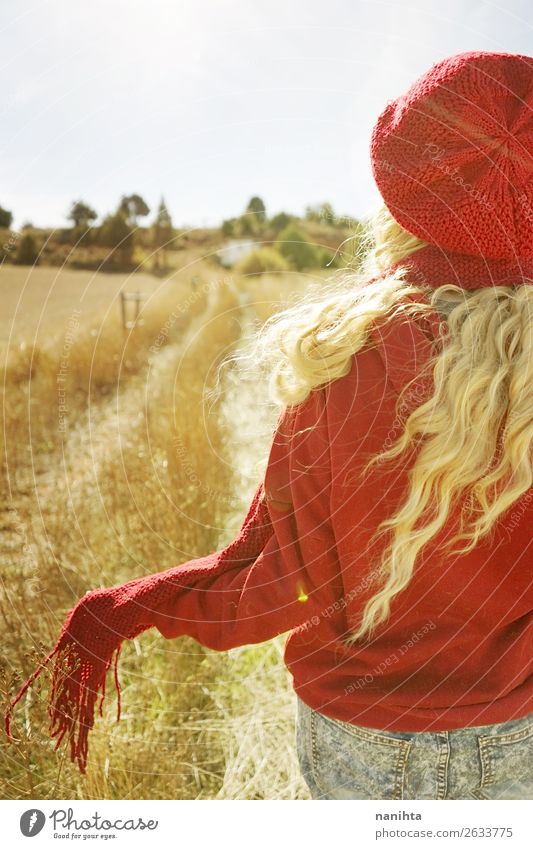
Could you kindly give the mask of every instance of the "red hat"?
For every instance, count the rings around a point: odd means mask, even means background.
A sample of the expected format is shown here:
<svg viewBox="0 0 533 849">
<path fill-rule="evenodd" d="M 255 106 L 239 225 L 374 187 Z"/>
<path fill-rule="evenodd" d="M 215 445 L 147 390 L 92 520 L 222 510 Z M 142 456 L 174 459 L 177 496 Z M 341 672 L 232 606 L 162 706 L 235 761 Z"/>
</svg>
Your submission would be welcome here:
<svg viewBox="0 0 533 849">
<path fill-rule="evenodd" d="M 431 245 L 410 256 L 407 262 L 427 276 L 431 286 L 451 281 L 467 288 L 500 283 L 511 284 L 533 276 L 533 58 L 523 55 L 477 51 L 459 54 L 436 63 L 400 97 L 386 106 L 373 130 L 371 146 L 372 170 L 384 201 L 394 218 L 404 229 Z"/>
</svg>

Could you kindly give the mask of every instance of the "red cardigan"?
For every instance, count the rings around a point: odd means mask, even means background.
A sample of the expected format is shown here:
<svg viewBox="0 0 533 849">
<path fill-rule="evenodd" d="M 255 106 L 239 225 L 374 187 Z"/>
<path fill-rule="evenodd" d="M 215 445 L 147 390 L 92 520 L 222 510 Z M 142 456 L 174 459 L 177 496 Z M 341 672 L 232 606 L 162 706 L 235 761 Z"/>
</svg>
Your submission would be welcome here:
<svg viewBox="0 0 533 849">
<path fill-rule="evenodd" d="M 438 337 L 441 322 L 435 313 L 429 320 L 395 319 L 373 329 L 370 344 L 353 358 L 350 374 L 312 393 L 306 402 L 285 412 L 278 418 L 263 487 L 272 524 L 261 552 L 251 565 L 209 576 L 210 566 L 216 571 L 217 553 L 200 559 L 206 570 L 202 578 L 178 593 L 155 617 L 155 625 L 166 638 L 186 634 L 216 650 L 264 641 L 290 630 L 284 655 L 296 692 L 308 705 L 332 717 L 369 727 L 402 731 L 442 730 L 501 722 L 526 715 L 533 710 L 532 641 L 533 588 L 530 523 L 532 490 L 503 516 L 491 536 L 466 555 L 445 559 L 435 549 L 454 525 L 436 537 L 422 553 L 409 586 L 392 600 L 390 620 L 379 626 L 371 643 L 348 650 L 343 640 L 366 599 L 373 595 L 372 570 L 370 539 L 380 521 L 398 507 L 406 490 L 408 466 L 399 472 L 378 464 L 362 482 L 361 470 L 368 458 L 400 435 L 394 407 L 401 387 L 417 374 Z M 432 387 L 419 380 L 407 397 L 415 407 Z"/>
</svg>

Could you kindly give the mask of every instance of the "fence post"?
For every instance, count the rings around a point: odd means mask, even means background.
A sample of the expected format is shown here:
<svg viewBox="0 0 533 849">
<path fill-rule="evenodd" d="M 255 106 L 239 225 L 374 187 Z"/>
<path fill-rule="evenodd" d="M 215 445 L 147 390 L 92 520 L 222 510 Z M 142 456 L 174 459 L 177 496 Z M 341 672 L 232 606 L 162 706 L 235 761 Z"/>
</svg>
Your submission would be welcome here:
<svg viewBox="0 0 533 849">
<path fill-rule="evenodd" d="M 120 293 L 122 326 L 124 330 L 129 329 L 133 329 L 144 324 L 144 320 L 139 318 L 140 310 L 140 304 L 143 298 L 143 296 L 138 289 L 135 293 L 128 293 L 121 290 Z M 127 304 L 130 300 L 134 302 L 133 316 L 132 320 L 128 320 L 127 315 Z"/>
</svg>

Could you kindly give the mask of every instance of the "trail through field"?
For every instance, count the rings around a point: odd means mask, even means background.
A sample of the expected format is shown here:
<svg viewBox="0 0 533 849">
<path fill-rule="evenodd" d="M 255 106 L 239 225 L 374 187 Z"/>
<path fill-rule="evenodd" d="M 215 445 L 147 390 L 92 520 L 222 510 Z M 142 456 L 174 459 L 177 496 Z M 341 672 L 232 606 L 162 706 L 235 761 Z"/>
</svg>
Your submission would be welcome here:
<svg viewBox="0 0 533 849">
<path fill-rule="evenodd" d="M 110 467 L 123 466 L 126 481 L 138 471 L 129 467 L 130 452 L 146 444 L 146 434 L 157 422 L 159 397 L 174 392 L 175 380 L 180 401 L 188 396 L 183 381 L 190 374 L 218 315 L 227 313 L 220 289 L 210 290 L 204 310 L 190 321 L 180 340 L 166 343 L 151 359 L 148 370 L 124 380 L 112 397 L 98 397 L 69 427 L 58 452 L 32 455 L 32 465 L 11 475 L 11 495 L 1 511 L 2 535 L 0 566 L 3 576 L 16 567 L 27 580 L 20 588 L 25 594 L 27 582 L 43 574 L 42 552 L 49 546 L 49 556 L 58 565 L 74 596 L 89 585 L 106 585 L 120 575 L 135 577 L 132 571 L 140 557 L 116 573 L 117 555 L 108 575 L 92 564 L 106 562 L 108 553 L 101 551 L 98 561 L 90 560 L 95 548 L 101 549 L 98 536 L 78 538 L 75 562 L 87 564 L 84 575 L 69 574 L 69 553 L 55 550 L 50 539 L 63 538 L 52 530 L 55 522 L 72 525 L 98 501 L 99 490 Z M 206 652 L 202 667 L 183 691 L 184 704 L 159 708 L 164 731 L 154 744 L 172 747 L 174 738 L 186 741 L 186 759 L 176 763 L 177 777 L 185 783 L 187 798 L 249 799 L 306 798 L 294 751 L 294 699 L 282 658 L 284 640 L 282 636 L 262 646 L 238 648 L 224 653 Z M 221 538 L 237 531 L 259 477 L 269 444 L 274 415 L 265 398 L 264 388 L 254 379 L 243 379 L 239 371 L 229 370 L 223 385 L 223 396 L 212 411 L 208 400 L 205 406 L 205 416 L 216 415 L 226 463 L 231 466 L 218 488 L 232 491 L 221 512 Z M 237 296 L 228 312 L 239 325 L 224 353 L 240 347 L 245 354 L 256 317 L 246 300 Z M 142 685 L 143 663 L 137 663 L 130 674 L 134 685 L 125 699 L 133 711 L 157 696 L 158 681 Z M 169 648 L 162 676 L 180 682 L 184 664 L 192 664 L 186 648 Z M 12 657 L 18 656 L 16 642 L 29 644 L 25 631 L 13 635 Z M 204 778 L 211 769 L 211 782 L 219 776 L 219 790 L 206 789 Z M 131 742 L 141 751 L 145 732 L 141 727 Z M 132 513 L 138 508 L 133 495 L 120 507 Z M 154 572 L 161 566 L 149 557 L 142 567 Z M 150 656 L 150 638 L 134 649 Z M 164 478 L 164 457 L 148 456 L 149 464 L 161 463 Z M 213 508 L 209 493 L 205 498 L 208 517 Z M 224 753 L 222 761 L 212 754 L 214 745 Z M 105 739 L 110 732 L 110 725 L 98 728 Z M 139 543 L 141 549 L 150 543 L 148 534 Z M 29 702 L 25 709 L 28 728 L 31 716 Z M 114 761 L 115 775 L 120 776 L 122 767 Z M 109 792 L 105 786 L 95 794 L 104 797 Z M 60 504 L 66 505 L 64 515 L 56 515 Z M 202 713 L 202 698 L 208 698 L 208 708 Z M 173 688 L 173 682 L 162 680 L 160 686 Z M 123 537 L 131 540 L 133 523 Z M 212 538 L 199 527 L 205 543 Z M 36 539 L 40 558 L 36 558 L 33 548 Z M 107 521 L 116 530 L 114 515 Z M 137 467 L 142 472 L 144 460 L 140 459 Z M 125 713 L 119 734 L 124 733 Z M 95 767 L 95 781 L 102 771 Z M 218 444 L 208 448 L 219 451 Z M 51 631 L 57 627 L 53 618 Z"/>
<path fill-rule="evenodd" d="M 30 462 L 21 468 L 7 462 L 6 475 L 6 498 L 0 505 L 0 567 L 2 575 L 15 564 L 20 564 L 22 572 L 34 575 L 36 568 L 30 542 L 37 537 L 45 537 L 49 510 L 59 491 L 68 490 L 69 505 L 74 513 L 83 506 L 77 503 L 77 493 L 86 494 L 88 485 L 98 486 L 103 464 L 109 462 L 113 456 L 120 458 L 135 433 L 146 426 L 146 419 L 150 412 L 150 388 L 173 380 L 177 364 L 184 355 L 191 343 L 216 314 L 219 307 L 219 289 L 209 289 L 205 310 L 192 319 L 179 341 L 166 344 L 152 358 L 148 374 L 135 375 L 123 381 L 112 397 L 100 397 L 88 404 L 84 412 L 69 424 L 65 438 L 57 452 L 51 453 L 34 452 L 30 435 L 20 434 L 28 439 L 30 450 Z M 69 521 L 69 516 L 63 516 L 64 521 Z"/>
</svg>

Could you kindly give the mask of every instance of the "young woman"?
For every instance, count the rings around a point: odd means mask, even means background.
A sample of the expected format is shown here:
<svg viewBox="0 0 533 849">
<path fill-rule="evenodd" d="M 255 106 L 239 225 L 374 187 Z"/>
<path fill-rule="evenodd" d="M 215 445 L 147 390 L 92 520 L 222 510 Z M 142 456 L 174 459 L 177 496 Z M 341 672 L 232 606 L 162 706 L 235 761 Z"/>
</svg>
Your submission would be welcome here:
<svg viewBox="0 0 533 849">
<path fill-rule="evenodd" d="M 54 660 L 50 699 L 51 735 L 70 742 L 71 756 L 84 772 L 96 702 L 105 690 L 106 671 L 117 662 L 122 642 L 154 626 L 167 639 L 187 634 L 209 648 L 223 650 L 290 632 L 284 653 L 298 699 L 297 750 L 313 799 L 533 799 L 532 559 L 531 555 L 533 382 L 533 58 L 482 52 L 457 55 L 436 64 L 380 115 L 372 136 L 372 166 L 385 206 L 372 223 L 372 242 L 361 271 L 329 284 L 323 294 L 275 316 L 260 333 L 258 348 L 273 357 L 270 390 L 282 407 L 273 436 L 265 477 L 258 485 L 237 539 L 219 551 L 121 586 L 88 592 L 69 613 L 55 647 L 14 699 L 6 716 L 8 732 L 11 710 L 44 666 Z"/>
</svg>

